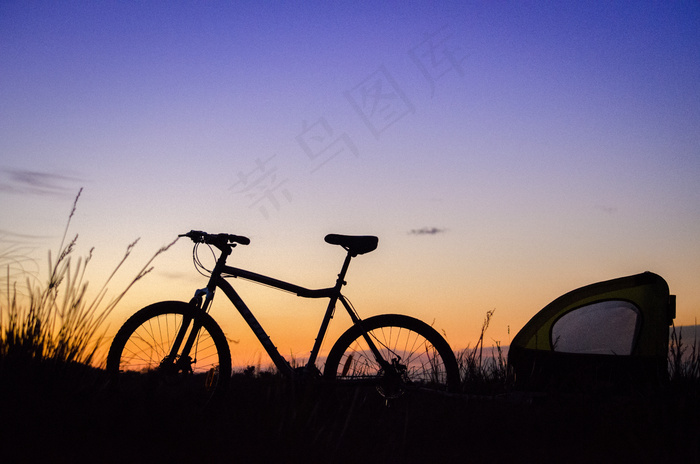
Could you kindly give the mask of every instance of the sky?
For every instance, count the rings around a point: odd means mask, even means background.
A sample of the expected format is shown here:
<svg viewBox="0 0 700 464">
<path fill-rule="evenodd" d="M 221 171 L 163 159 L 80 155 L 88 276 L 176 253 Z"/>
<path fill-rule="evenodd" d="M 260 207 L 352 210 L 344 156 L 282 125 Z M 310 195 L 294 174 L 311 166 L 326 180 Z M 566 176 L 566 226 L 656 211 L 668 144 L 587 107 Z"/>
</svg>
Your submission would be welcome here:
<svg viewBox="0 0 700 464">
<path fill-rule="evenodd" d="M 45 275 L 47 250 L 57 250 L 76 193 L 83 188 L 68 234 L 79 234 L 77 254 L 84 257 L 95 247 L 87 276 L 98 289 L 133 240 L 141 239 L 109 288 L 116 295 L 159 248 L 190 229 L 249 236 L 252 244 L 236 248 L 229 263 L 311 288 L 331 287 L 342 263 L 344 251 L 323 241 L 327 233 L 378 235 L 379 248 L 352 261 L 345 291 L 362 317 L 383 313 L 405 313 L 427 321 L 444 334 L 454 349 L 474 346 L 487 311 L 495 310 L 485 341 L 505 345 L 537 311 L 562 294 L 591 283 L 646 271 L 659 273 L 678 297 L 677 325 L 694 325 L 700 312 L 700 6 L 697 2 L 322 2 L 0 2 L 0 244 L 34 277 Z M 283 354 L 302 360 L 311 348 L 325 305 L 236 280 L 235 284 Z M 192 265 L 191 244 L 181 240 L 154 261 L 155 269 L 132 289 L 108 320 L 110 334 L 139 307 L 164 299 L 188 300 L 205 282 Z M 248 329 L 221 294 L 212 311 L 231 341 L 234 363 L 268 362 Z M 330 339 L 349 327 L 349 318 L 336 313 Z"/>
</svg>

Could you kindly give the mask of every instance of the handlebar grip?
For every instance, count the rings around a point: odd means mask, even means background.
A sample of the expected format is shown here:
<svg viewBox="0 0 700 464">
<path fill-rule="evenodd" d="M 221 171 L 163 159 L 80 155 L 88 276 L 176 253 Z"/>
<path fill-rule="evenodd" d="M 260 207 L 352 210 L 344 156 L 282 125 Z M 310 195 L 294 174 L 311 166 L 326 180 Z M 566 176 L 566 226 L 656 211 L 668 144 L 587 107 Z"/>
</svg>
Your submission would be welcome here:
<svg viewBox="0 0 700 464">
<path fill-rule="evenodd" d="M 250 239 L 244 236 L 230 235 L 228 237 L 229 242 L 232 242 L 237 243 L 243 245 L 249 245 L 250 243 Z"/>
<path fill-rule="evenodd" d="M 178 237 L 186 237 L 190 238 L 193 242 L 197 243 L 202 242 L 204 241 L 204 237 L 208 235 L 206 232 L 200 231 L 191 230 L 190 232 L 183 234 L 179 234 Z"/>
</svg>

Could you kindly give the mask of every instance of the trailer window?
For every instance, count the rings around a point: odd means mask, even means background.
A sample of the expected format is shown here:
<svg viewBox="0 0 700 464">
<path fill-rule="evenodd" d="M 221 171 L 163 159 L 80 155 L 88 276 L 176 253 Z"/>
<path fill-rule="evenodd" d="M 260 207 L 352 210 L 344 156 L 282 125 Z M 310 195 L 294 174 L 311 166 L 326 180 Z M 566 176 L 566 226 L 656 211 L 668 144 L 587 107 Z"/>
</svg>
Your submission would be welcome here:
<svg viewBox="0 0 700 464">
<path fill-rule="evenodd" d="M 609 300 L 584 306 L 570 312 L 561 317 L 552 327 L 551 343 L 554 351 L 568 353 L 603 354 L 612 355 L 628 355 L 632 353 L 638 332 L 640 310 L 632 303 L 620 300 Z"/>
</svg>

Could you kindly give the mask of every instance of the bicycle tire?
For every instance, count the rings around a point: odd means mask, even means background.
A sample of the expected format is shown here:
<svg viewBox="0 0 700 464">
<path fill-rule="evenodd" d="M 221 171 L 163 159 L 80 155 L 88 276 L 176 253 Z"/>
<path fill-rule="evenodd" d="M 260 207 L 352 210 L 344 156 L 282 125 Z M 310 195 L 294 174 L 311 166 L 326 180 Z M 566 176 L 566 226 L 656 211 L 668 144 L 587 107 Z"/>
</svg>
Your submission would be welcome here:
<svg viewBox="0 0 700 464">
<path fill-rule="evenodd" d="M 453 392 L 458 391 L 460 380 L 459 368 L 453 351 L 443 337 L 434 329 L 422 321 L 405 315 L 388 314 L 371 317 L 353 326 L 344 333 L 333 346 L 328 356 L 324 370 L 324 378 L 347 383 L 372 383 L 383 397 L 392 398 L 400 396 L 407 390 L 424 388 L 438 391 Z M 382 368 L 369 349 L 363 334 L 366 329 L 385 360 L 398 367 L 392 376 Z"/>
<path fill-rule="evenodd" d="M 138 311 L 127 320 L 117 333 L 112 342 L 107 359 L 106 368 L 109 377 L 120 391 L 159 396 L 164 399 L 188 397 L 193 400 L 200 399 L 209 400 L 223 391 L 231 378 L 231 356 L 227 340 L 222 330 L 210 315 L 202 312 L 199 308 L 187 303 L 174 301 L 166 301 L 153 304 Z M 160 364 L 167 356 L 184 318 L 200 318 L 202 325 L 197 338 L 197 342 L 190 354 L 191 361 L 186 369 L 176 368 L 163 369 Z"/>
</svg>

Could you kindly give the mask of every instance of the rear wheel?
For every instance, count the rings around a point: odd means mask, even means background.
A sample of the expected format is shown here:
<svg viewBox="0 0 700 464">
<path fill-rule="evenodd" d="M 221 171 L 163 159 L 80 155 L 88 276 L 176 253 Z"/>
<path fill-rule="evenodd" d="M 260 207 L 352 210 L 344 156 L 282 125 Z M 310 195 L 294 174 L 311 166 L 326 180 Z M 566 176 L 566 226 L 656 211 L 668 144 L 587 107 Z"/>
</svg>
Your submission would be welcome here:
<svg viewBox="0 0 700 464">
<path fill-rule="evenodd" d="M 195 306 L 181 302 L 161 302 L 143 308 L 128 319 L 118 332 L 111 345 L 107 361 L 107 373 L 117 385 L 120 391 L 153 394 L 162 398 L 187 396 L 193 399 L 209 399 L 226 386 L 231 376 L 231 362 L 230 351 L 225 336 L 213 318 Z M 190 336 L 195 317 L 201 326 L 196 336 L 195 342 L 189 354 L 185 356 L 181 355 L 182 342 L 175 355 L 171 356 L 172 348 L 181 329 L 186 326 L 184 341 Z"/>
<path fill-rule="evenodd" d="M 403 394 L 406 390 L 424 388 L 442 391 L 457 391 L 460 380 L 458 366 L 455 356 L 449 345 L 437 331 L 423 322 L 414 318 L 402 315 L 380 315 L 365 320 L 347 330 L 338 340 L 331 350 L 325 366 L 324 375 L 327 379 L 335 379 L 343 382 L 372 383 L 382 395 L 388 398 L 395 398 Z M 364 335 L 365 331 L 385 362 L 380 364 L 371 350 Z"/>
</svg>

